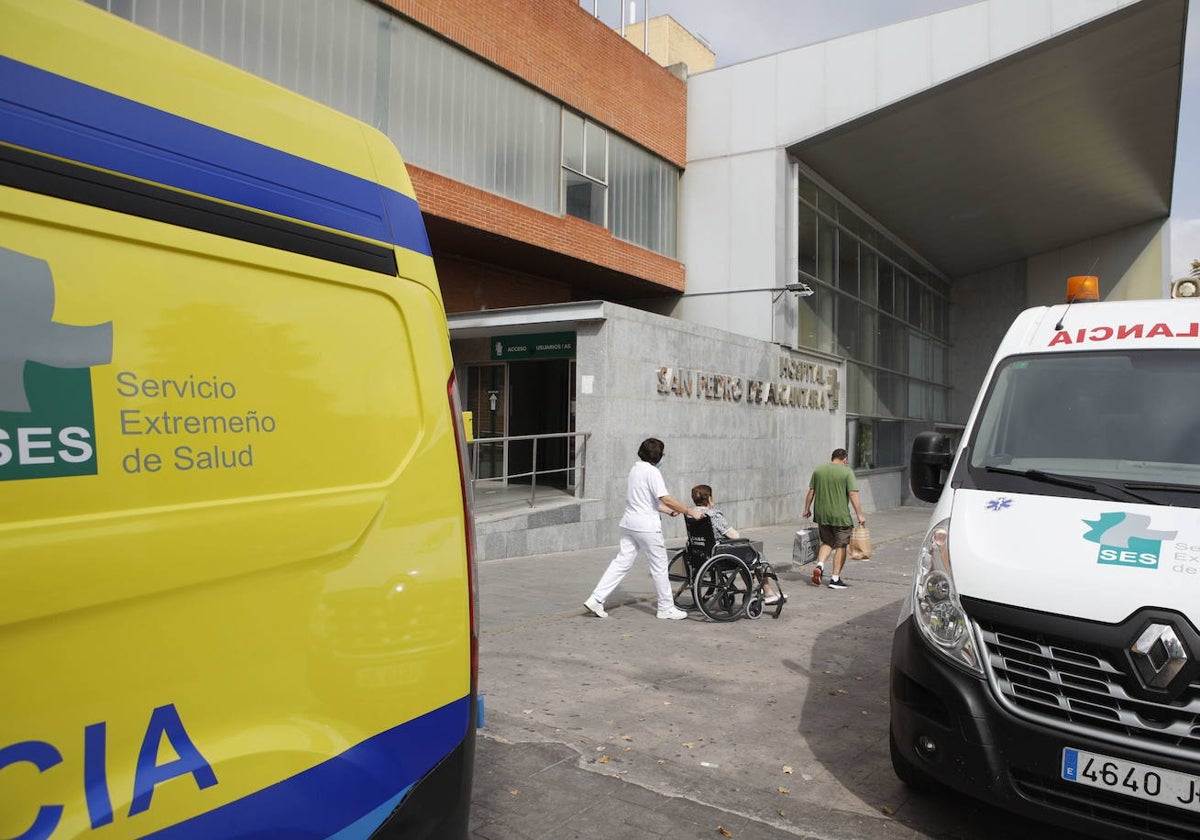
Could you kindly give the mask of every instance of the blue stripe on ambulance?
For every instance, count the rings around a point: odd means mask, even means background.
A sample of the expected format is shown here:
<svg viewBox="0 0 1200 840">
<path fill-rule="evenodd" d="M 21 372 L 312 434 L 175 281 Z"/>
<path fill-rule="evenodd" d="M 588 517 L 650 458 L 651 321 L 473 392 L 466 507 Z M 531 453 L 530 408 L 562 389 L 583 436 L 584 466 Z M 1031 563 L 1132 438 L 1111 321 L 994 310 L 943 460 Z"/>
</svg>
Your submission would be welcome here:
<svg viewBox="0 0 1200 840">
<path fill-rule="evenodd" d="M 100 168 L 132 177 L 359 236 L 393 244 L 428 256 L 432 253 L 416 200 L 361 178 L 4 57 L 0 55 L 0 142 Z M 304 184 L 304 191 L 289 185 Z"/>
<path fill-rule="evenodd" d="M 145 836 L 157 840 L 210 840 L 215 837 L 285 838 L 289 840 L 324 839 L 349 840 L 368 837 L 386 818 L 416 782 L 425 776 L 465 739 L 470 709 L 469 698 L 464 697 L 429 713 L 381 733 L 304 772 L 221 807 Z"/>
</svg>

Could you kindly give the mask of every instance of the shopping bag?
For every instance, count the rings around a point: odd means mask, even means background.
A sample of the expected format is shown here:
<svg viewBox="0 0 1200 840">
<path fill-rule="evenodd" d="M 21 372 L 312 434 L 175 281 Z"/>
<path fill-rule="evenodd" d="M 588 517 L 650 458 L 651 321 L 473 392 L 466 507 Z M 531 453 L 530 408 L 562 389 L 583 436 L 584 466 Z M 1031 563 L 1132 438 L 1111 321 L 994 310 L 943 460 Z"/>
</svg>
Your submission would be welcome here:
<svg viewBox="0 0 1200 840">
<path fill-rule="evenodd" d="M 792 564 L 800 566 L 815 562 L 817 557 L 818 535 L 818 529 L 814 526 L 796 531 L 794 539 Z"/>
<path fill-rule="evenodd" d="M 850 559 L 857 560 L 869 559 L 872 554 L 872 547 L 869 529 L 865 526 L 857 526 L 853 528 L 848 550 L 848 555 Z"/>
</svg>

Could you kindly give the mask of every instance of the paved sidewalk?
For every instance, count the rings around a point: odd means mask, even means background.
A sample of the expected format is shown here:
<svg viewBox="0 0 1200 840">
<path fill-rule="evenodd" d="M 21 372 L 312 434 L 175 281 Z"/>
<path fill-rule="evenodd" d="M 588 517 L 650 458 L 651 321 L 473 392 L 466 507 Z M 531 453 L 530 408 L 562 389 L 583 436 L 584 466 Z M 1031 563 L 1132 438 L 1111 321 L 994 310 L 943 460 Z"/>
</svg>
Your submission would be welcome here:
<svg viewBox="0 0 1200 840">
<path fill-rule="evenodd" d="M 551 554 L 485 561 L 480 564 L 481 632 L 485 637 L 490 631 L 582 612 L 582 606 L 607 564 L 616 554 L 617 529 L 614 523 L 612 546 Z M 928 523 L 931 508 L 912 506 L 868 513 L 867 522 L 875 548 L 898 539 L 924 533 Z M 789 523 L 739 530 L 743 537 L 762 542 L 764 556 L 780 572 L 790 571 L 795 531 L 813 525 L 808 519 Z M 653 599 L 653 587 L 644 558 L 639 558 L 631 571 L 607 602 L 607 609 Z M 683 524 L 664 516 L 664 528 L 669 556 L 684 544 Z M 853 560 L 846 579 L 870 574 L 870 562 L 860 566 Z"/>
<path fill-rule="evenodd" d="M 744 536 L 762 542 L 764 555 L 781 571 L 781 583 L 790 597 L 781 617 L 716 624 L 695 614 L 685 622 L 655 620 L 652 583 L 643 557 L 608 601 L 609 620 L 589 616 L 581 605 L 615 553 L 616 546 L 480 563 L 481 635 L 480 691 L 484 696 L 486 726 L 479 731 L 472 816 L 473 840 L 598 840 L 624 836 L 662 840 L 716 837 L 759 840 L 795 838 L 898 840 L 928 836 L 885 814 L 904 805 L 905 792 L 886 764 L 886 689 L 883 675 L 897 600 L 906 588 L 914 549 L 928 522 L 929 509 L 910 507 L 869 514 L 876 561 L 851 563 L 845 577 L 858 585 L 844 592 L 810 587 L 807 568 L 791 569 L 794 534 L 806 521 L 742 530 Z M 668 548 L 683 544 L 683 524 L 664 518 Z M 855 657 L 857 639 L 879 635 L 863 643 L 870 661 Z M 860 674 L 871 674 L 870 693 L 848 704 L 867 688 Z M 831 701 L 828 695 L 848 692 L 847 700 Z M 941 830 L 938 837 L 969 836 Z M 868 635 L 864 621 L 879 627 Z"/>
<path fill-rule="evenodd" d="M 915 556 L 929 520 L 929 508 L 907 507 L 868 514 L 875 552 L 871 562 L 851 561 L 845 573 L 847 590 L 811 587 L 808 568 L 790 568 L 794 534 L 806 521 L 742 530 L 777 568 L 789 600 L 779 617 L 716 624 L 694 612 L 686 621 L 657 621 L 650 578 L 642 558 L 607 603 L 609 620 L 588 615 L 582 604 L 617 549 L 613 547 L 480 562 L 480 684 L 486 723 L 478 733 L 471 824 L 471 840 L 693 840 L 697 838 L 744 840 L 1010 840 L 1072 840 L 1072 836 L 958 796 L 933 796 L 908 790 L 894 777 L 889 758 L 888 695 L 890 642 L 901 603 L 911 590 Z M 683 545 L 682 523 L 665 519 L 668 546 Z"/>
</svg>

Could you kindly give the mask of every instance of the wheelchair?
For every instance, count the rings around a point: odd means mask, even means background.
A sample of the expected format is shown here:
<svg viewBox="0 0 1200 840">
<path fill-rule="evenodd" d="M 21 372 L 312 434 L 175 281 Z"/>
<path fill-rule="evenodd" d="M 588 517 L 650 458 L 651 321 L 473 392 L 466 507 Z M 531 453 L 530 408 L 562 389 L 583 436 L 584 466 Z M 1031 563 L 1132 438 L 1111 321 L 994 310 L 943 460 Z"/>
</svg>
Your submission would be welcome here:
<svg viewBox="0 0 1200 840">
<path fill-rule="evenodd" d="M 774 607 L 772 618 L 778 618 L 786 600 L 771 564 L 756 550 L 748 539 L 717 540 L 710 517 L 694 520 L 685 516 L 687 539 L 685 546 L 669 560 L 668 573 L 676 607 L 687 610 L 698 608 L 707 619 L 719 622 L 733 621 L 743 616 L 752 619 L 760 618 L 766 609 L 763 587 L 768 579 L 779 598 Z"/>
</svg>

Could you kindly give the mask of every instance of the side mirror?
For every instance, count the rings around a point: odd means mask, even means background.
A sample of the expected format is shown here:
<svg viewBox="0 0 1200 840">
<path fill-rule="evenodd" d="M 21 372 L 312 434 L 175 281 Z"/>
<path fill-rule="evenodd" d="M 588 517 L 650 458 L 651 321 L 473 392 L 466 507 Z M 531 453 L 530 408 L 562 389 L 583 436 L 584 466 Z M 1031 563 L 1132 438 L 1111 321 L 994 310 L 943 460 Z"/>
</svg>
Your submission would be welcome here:
<svg viewBox="0 0 1200 840">
<path fill-rule="evenodd" d="M 936 432 L 929 431 L 918 433 L 913 442 L 910 461 L 910 487 L 913 493 L 918 499 L 928 502 L 937 502 L 944 487 L 943 471 L 949 469 L 952 459 L 948 437 Z"/>
</svg>

